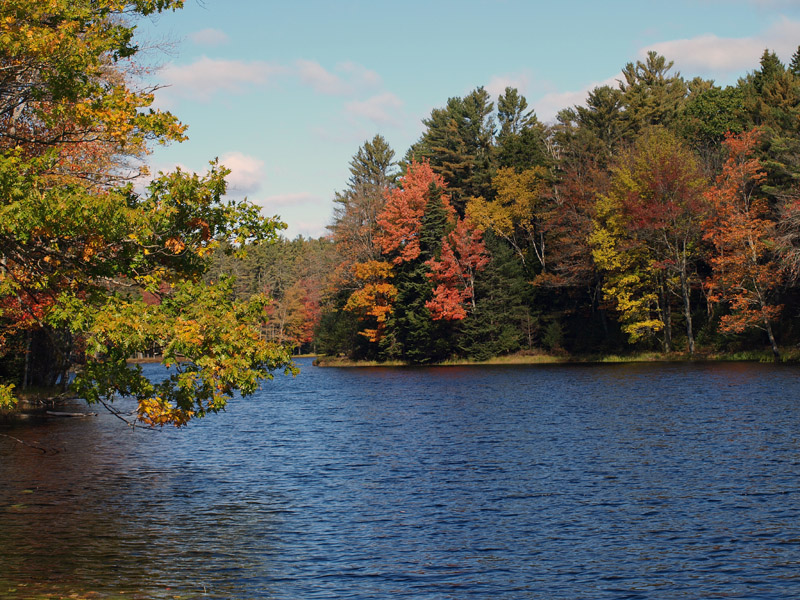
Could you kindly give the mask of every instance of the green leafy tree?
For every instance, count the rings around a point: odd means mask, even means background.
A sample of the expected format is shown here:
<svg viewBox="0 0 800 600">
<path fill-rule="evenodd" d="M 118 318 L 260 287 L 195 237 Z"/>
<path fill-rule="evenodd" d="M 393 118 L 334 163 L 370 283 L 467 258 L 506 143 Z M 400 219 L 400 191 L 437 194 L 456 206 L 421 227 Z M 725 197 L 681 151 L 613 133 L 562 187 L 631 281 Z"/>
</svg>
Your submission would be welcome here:
<svg viewBox="0 0 800 600">
<path fill-rule="evenodd" d="M 712 176 L 720 171 L 725 160 L 724 141 L 727 132 L 740 133 L 747 127 L 747 117 L 743 107 L 743 93 L 740 87 L 729 86 L 722 88 L 709 81 L 696 78 L 689 83 L 689 93 L 678 129 L 681 134 L 700 158 L 707 175 Z"/>
<path fill-rule="evenodd" d="M 49 383 L 47 369 L 28 368 L 50 360 L 37 349 L 45 346 L 58 359 L 52 364 L 66 384 L 65 370 L 78 358 L 86 361 L 72 385 L 88 401 L 110 404 L 119 395 L 133 396 L 138 402 L 138 417 L 143 423 L 183 425 L 191 419 L 222 409 L 234 392 L 250 393 L 275 370 L 293 370 L 286 348 L 266 342 L 260 334 L 267 300 L 257 296 L 247 302 L 235 301 L 230 282 L 203 283 L 214 250 L 225 242 L 236 252 L 246 244 L 271 241 L 282 226 L 276 219 L 264 218 L 253 204 L 224 200 L 226 169 L 213 162 L 206 176 L 177 172 L 157 175 L 143 195 L 119 184 L 118 171 L 126 156 L 142 155 L 150 141 L 182 140 L 183 128 L 173 116 L 150 109 L 153 95 L 131 89 L 118 64 L 135 56 L 132 17 L 180 7 L 182 2 L 164 0 L 121 2 L 114 0 L 48 1 L 16 0 L 2 4 L 0 50 L 0 215 L 0 362 L 8 360 L 13 338 L 37 336 L 48 341 L 38 346 L 27 342 L 23 371 L 2 382 L 4 401 L 9 401 L 8 389 L 34 383 L 29 375 L 43 373 L 42 382 Z M 126 363 L 128 356 L 162 347 L 165 362 L 174 372 L 156 385 Z"/>
</svg>

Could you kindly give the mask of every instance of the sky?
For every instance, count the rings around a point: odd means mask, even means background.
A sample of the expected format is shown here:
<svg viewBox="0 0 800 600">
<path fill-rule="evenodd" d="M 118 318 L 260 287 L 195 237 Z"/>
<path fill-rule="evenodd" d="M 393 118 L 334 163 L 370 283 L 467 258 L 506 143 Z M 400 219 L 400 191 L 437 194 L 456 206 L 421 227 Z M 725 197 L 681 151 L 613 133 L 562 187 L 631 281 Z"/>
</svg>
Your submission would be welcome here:
<svg viewBox="0 0 800 600">
<path fill-rule="evenodd" d="M 156 107 L 169 110 L 188 126 L 188 142 L 155 148 L 149 160 L 153 172 L 179 167 L 201 173 L 215 157 L 230 169 L 228 196 L 249 199 L 270 216 L 277 215 L 287 224 L 286 238 L 324 236 L 332 218 L 334 193 L 347 187 L 349 161 L 364 142 L 381 133 L 400 159 L 420 136 L 431 110 L 482 85 L 496 98 L 509 84 L 523 93 L 541 121 L 552 122 L 560 109 L 583 103 L 588 91 L 601 84 L 615 85 L 625 64 L 643 59 L 649 49 L 659 51 L 687 80 L 699 75 L 727 86 L 756 68 L 765 47 L 788 63 L 800 44 L 800 0 L 715 0 L 629 1 L 565 0 L 545 2 L 530 0 L 411 0 L 393 3 L 376 0 L 186 0 L 184 9 L 139 21 L 136 28 L 143 59 L 155 68 Z"/>
</svg>

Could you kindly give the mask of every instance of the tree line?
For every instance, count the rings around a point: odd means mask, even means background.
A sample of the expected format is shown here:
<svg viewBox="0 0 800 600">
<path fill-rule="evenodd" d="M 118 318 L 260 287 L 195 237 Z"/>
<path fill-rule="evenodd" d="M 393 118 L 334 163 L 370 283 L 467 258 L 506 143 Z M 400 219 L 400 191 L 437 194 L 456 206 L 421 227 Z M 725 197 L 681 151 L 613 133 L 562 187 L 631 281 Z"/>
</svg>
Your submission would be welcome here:
<svg viewBox="0 0 800 600">
<path fill-rule="evenodd" d="M 321 354 L 423 363 L 455 357 L 482 359 L 510 353 L 543 351 L 585 354 L 639 350 L 697 353 L 768 349 L 778 358 L 783 348 L 797 343 L 798 275 L 800 271 L 800 49 L 787 67 L 772 51 L 765 51 L 756 69 L 727 88 L 702 78 L 685 79 L 666 58 L 650 51 L 645 59 L 627 64 L 618 83 L 592 89 L 583 105 L 563 109 L 553 124 L 542 124 L 518 90 L 508 87 L 495 102 L 482 86 L 431 111 L 420 139 L 399 159 L 380 134 L 363 144 L 352 158 L 347 186 L 334 196 L 335 212 L 326 239 L 282 242 L 283 249 L 304 255 L 292 279 L 266 278 L 261 284 L 279 306 L 295 304 L 295 318 L 304 322 L 302 334 L 285 334 L 283 338 Z M 247 263 L 245 279 L 286 260 L 279 250 L 271 261 Z M 314 260 L 325 264 L 312 275 Z"/>
</svg>

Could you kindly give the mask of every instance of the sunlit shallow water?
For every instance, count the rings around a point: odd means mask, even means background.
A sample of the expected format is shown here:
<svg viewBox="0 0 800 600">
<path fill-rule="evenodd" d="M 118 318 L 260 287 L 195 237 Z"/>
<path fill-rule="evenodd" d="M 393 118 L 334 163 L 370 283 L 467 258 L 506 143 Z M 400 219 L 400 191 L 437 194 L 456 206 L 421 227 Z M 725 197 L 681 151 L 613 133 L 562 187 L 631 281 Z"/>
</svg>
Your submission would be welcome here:
<svg viewBox="0 0 800 600">
<path fill-rule="evenodd" d="M 752 364 L 688 364 L 397 369 L 318 369 L 301 360 L 302 375 L 268 382 L 256 397 L 234 401 L 226 412 L 181 430 L 133 431 L 107 413 L 87 419 L 48 419 L 1 430 L 46 452 L 0 436 L 0 597 L 15 599 L 95 593 L 97 597 L 168 598 L 664 598 L 800 598 L 800 368 Z"/>
</svg>

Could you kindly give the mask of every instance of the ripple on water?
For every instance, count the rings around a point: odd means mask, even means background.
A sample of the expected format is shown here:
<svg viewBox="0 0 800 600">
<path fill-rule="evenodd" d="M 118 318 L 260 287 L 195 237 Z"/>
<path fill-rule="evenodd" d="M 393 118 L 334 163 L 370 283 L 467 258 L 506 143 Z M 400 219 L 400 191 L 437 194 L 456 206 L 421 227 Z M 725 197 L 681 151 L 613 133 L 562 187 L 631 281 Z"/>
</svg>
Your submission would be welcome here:
<svg viewBox="0 0 800 600">
<path fill-rule="evenodd" d="M 304 362 L 300 378 L 270 381 L 256 397 L 233 402 L 228 411 L 179 431 L 131 432 L 107 415 L 85 420 L 48 421 L 15 428 L 14 437 L 64 451 L 44 455 L 0 437 L 0 596 L 22 599 L 40 592 L 58 596 L 91 592 L 138 598 L 615 598 L 800 598 L 800 420 L 798 368 L 767 365 L 636 365 L 397 369 L 317 369 Z"/>
</svg>

